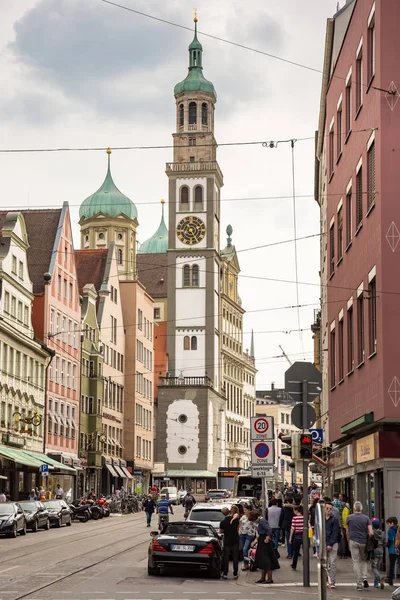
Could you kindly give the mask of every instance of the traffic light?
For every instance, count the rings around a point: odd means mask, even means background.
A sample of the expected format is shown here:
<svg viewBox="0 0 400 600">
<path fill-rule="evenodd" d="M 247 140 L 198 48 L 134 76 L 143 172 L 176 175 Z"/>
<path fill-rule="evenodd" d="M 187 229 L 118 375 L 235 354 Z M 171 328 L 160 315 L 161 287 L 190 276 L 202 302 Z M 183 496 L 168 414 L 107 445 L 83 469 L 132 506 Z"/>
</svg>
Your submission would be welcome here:
<svg viewBox="0 0 400 600">
<path fill-rule="evenodd" d="M 291 436 L 285 436 L 281 431 L 278 435 L 278 439 L 279 438 L 283 444 L 287 444 L 287 447 L 281 448 L 281 454 L 291 457 L 294 461 L 299 459 L 299 432 L 293 432 Z"/>
<path fill-rule="evenodd" d="M 302 460 L 311 460 L 313 453 L 313 442 L 312 435 L 309 431 L 304 433 L 300 433 L 299 440 L 299 458 Z"/>
</svg>

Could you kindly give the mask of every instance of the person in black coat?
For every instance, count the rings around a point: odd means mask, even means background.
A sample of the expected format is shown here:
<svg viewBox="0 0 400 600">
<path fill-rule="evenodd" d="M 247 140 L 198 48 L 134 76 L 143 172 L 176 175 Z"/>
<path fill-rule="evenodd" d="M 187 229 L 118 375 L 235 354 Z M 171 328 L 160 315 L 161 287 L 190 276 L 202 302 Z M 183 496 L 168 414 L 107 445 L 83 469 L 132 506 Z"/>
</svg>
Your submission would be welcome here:
<svg viewBox="0 0 400 600">
<path fill-rule="evenodd" d="M 255 560 L 255 564 L 257 568 L 261 569 L 261 578 L 254 583 L 265 584 L 273 584 L 272 575 L 272 571 L 280 568 L 279 561 L 278 563 L 277 555 L 272 542 L 272 530 L 268 522 L 267 518 L 261 518 L 258 525 L 258 540 Z M 265 578 L 267 574 L 268 579 Z"/>
<path fill-rule="evenodd" d="M 280 528 L 283 530 L 285 536 L 287 547 L 287 558 L 293 558 L 293 552 L 292 545 L 289 540 L 290 538 L 290 531 L 291 527 L 292 519 L 294 515 L 294 504 L 288 500 L 284 503 L 279 523 Z"/>
</svg>

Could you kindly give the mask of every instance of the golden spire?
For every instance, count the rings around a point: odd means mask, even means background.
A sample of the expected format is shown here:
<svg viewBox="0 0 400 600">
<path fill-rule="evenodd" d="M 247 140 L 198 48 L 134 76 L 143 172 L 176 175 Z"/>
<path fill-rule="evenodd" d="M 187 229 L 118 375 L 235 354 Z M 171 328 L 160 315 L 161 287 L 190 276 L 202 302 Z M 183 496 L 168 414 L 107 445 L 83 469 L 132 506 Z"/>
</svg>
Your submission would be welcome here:
<svg viewBox="0 0 400 600">
<path fill-rule="evenodd" d="M 162 198 L 160 202 L 162 203 L 160 204 L 165 204 L 165 200 L 163 199 Z"/>
<path fill-rule="evenodd" d="M 198 21 L 197 14 L 197 10 L 195 7 L 194 12 L 194 19 L 193 19 L 196 24 Z"/>
<path fill-rule="evenodd" d="M 112 152 L 112 151 L 110 147 L 109 146 L 106 150 L 106 152 L 109 156 Z"/>
</svg>

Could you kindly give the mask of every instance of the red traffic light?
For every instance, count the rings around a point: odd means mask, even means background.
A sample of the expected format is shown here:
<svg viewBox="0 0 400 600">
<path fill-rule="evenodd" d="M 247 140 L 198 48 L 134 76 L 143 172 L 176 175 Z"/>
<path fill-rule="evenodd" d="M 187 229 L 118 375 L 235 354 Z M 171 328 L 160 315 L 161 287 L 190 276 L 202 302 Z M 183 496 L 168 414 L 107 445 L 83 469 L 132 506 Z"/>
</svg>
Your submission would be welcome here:
<svg viewBox="0 0 400 600">
<path fill-rule="evenodd" d="M 312 437 L 306 434 L 304 435 L 302 435 L 301 438 L 300 443 L 303 444 L 311 444 L 312 442 Z"/>
</svg>

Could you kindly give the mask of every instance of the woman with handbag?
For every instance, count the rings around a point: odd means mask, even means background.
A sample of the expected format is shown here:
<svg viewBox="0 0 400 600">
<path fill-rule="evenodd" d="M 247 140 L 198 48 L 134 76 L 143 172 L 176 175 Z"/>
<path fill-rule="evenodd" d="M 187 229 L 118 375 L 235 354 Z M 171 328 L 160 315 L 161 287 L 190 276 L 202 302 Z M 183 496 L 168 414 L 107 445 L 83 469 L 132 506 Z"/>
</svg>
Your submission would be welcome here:
<svg viewBox="0 0 400 600">
<path fill-rule="evenodd" d="M 272 579 L 272 571 L 279 569 L 280 567 L 277 556 L 277 552 L 274 548 L 272 541 L 272 530 L 267 519 L 268 518 L 261 518 L 258 525 L 258 542 L 255 560 L 256 567 L 261 570 L 261 578 L 254 583 L 265 584 L 270 584 L 274 583 Z M 267 574 L 268 579 L 265 578 Z"/>
</svg>

